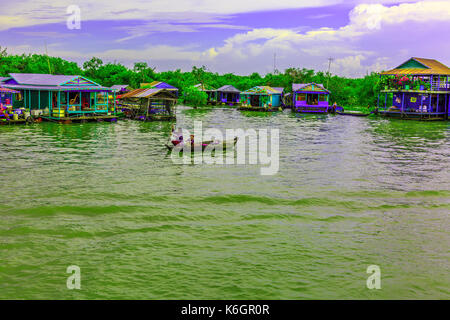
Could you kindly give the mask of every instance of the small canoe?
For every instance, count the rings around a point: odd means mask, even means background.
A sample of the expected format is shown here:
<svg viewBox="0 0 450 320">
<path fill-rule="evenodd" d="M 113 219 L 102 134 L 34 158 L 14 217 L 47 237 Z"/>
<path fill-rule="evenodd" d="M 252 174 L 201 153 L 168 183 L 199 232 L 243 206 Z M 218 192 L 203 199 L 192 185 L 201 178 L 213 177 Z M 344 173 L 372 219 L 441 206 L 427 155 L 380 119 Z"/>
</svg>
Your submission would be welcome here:
<svg viewBox="0 0 450 320">
<path fill-rule="evenodd" d="M 236 137 L 232 140 L 224 141 L 216 141 L 218 142 L 210 141 L 204 141 L 200 144 L 191 144 L 191 152 L 193 152 L 200 149 L 203 151 L 210 145 L 220 149 L 220 145 L 222 150 L 226 150 L 228 145 L 235 146 L 238 140 L 238 137 Z M 171 142 L 166 144 L 166 147 L 170 150 L 171 150 L 175 149 L 176 151 L 183 152 L 183 148 L 177 143 L 174 141 Z"/>
<path fill-rule="evenodd" d="M 348 112 L 340 111 L 336 111 L 337 114 L 347 116 L 352 116 L 365 117 L 370 115 L 370 113 L 366 113 L 355 111 L 346 111 Z"/>
</svg>

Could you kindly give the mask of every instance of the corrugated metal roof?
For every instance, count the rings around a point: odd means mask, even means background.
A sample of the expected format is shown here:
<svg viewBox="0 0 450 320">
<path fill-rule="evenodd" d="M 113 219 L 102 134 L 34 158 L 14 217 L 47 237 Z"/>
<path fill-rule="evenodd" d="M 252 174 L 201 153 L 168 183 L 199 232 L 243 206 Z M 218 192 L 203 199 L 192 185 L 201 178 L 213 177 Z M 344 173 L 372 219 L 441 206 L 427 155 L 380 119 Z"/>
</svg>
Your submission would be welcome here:
<svg viewBox="0 0 450 320">
<path fill-rule="evenodd" d="M 244 94 L 261 94 L 266 95 L 275 94 L 279 94 L 283 93 L 278 90 L 269 86 L 256 86 L 241 93 Z"/>
<path fill-rule="evenodd" d="M 329 93 L 330 91 L 326 89 L 323 85 L 324 84 L 319 84 L 313 82 L 311 83 L 294 84 L 293 82 L 292 86 L 292 90 L 295 92 L 296 91 L 302 90 L 302 89 L 307 87 L 311 85 L 313 85 L 319 87 L 324 91 L 328 92 Z"/>
<path fill-rule="evenodd" d="M 397 75 L 395 74 L 402 75 L 450 75 L 450 68 L 438 61 L 434 59 L 428 59 L 422 58 L 414 57 L 395 68 L 389 71 L 381 72 L 381 74 L 386 75 Z M 407 62 L 411 60 L 411 59 L 415 60 L 425 66 L 427 68 L 398 68 Z"/>
<path fill-rule="evenodd" d="M 122 90 L 126 89 L 129 86 L 127 85 L 114 85 L 110 87 L 111 89 L 119 91 Z"/>
<path fill-rule="evenodd" d="M 164 91 L 169 93 L 174 96 L 174 100 L 176 97 L 173 92 L 169 89 L 148 88 L 139 88 L 141 89 L 136 89 L 127 93 L 123 94 L 120 99 L 129 98 L 149 98 L 160 92 Z"/>
<path fill-rule="evenodd" d="M 76 75 L 61 75 L 41 74 L 19 73 L 11 73 L 10 76 L 20 84 L 25 85 L 43 85 L 56 86 L 73 79 L 77 77 Z"/>
<path fill-rule="evenodd" d="M 216 90 L 216 91 L 221 92 L 239 93 L 241 92 L 238 89 L 231 85 L 225 85 L 223 86 Z"/>
<path fill-rule="evenodd" d="M 155 88 L 166 89 L 174 91 L 178 91 L 178 88 L 175 87 L 165 82 L 158 81 L 154 81 L 150 83 L 141 83 L 141 88 Z"/>
<path fill-rule="evenodd" d="M 276 90 L 280 93 L 283 93 L 284 92 L 284 88 L 282 87 L 271 87 Z"/>
<path fill-rule="evenodd" d="M 39 90 L 60 91 L 83 91 L 87 90 L 94 91 L 92 90 L 99 91 L 112 91 L 112 89 L 110 88 L 98 86 L 82 86 L 78 87 L 74 86 L 46 86 L 26 85 L 6 84 L 2 84 L 2 86 L 13 89 L 21 90 L 25 89 L 30 90 Z"/>
</svg>

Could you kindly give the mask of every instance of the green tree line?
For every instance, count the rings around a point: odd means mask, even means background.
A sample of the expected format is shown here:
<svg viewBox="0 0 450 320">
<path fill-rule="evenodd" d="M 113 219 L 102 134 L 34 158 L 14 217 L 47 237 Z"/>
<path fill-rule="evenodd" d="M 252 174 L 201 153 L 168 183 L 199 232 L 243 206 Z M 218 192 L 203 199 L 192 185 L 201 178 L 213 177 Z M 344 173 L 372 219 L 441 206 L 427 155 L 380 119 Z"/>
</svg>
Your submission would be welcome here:
<svg viewBox="0 0 450 320">
<path fill-rule="evenodd" d="M 75 75 L 82 75 L 104 86 L 111 86 L 115 84 L 124 84 L 129 85 L 133 88 L 139 88 L 141 83 L 148 83 L 154 81 L 161 81 L 166 82 L 180 89 L 180 97 L 192 97 L 196 102 L 204 100 L 206 95 L 196 95 L 192 87 L 199 83 L 215 88 L 230 84 L 243 91 L 253 87 L 265 85 L 275 87 L 283 87 L 287 93 L 292 91 L 292 83 L 306 83 L 313 82 L 323 84 L 331 91 L 330 102 L 347 107 L 375 106 L 377 102 L 377 96 L 379 88 L 379 78 L 376 73 L 372 73 L 362 78 L 348 78 L 304 68 L 288 68 L 284 72 L 275 74 L 269 73 L 263 76 L 256 72 L 245 76 L 235 75 L 231 73 L 220 74 L 207 71 L 205 67 L 193 67 L 191 71 L 184 72 L 179 69 L 172 71 L 157 72 L 145 62 L 136 62 L 131 69 L 119 63 L 105 63 L 100 59 L 96 57 L 84 62 L 81 67 L 75 62 L 71 62 L 58 57 L 51 57 L 39 54 L 30 54 L 14 55 L 8 54 L 6 49 L 0 47 L 0 76 L 6 76 L 10 73 L 45 73 Z"/>
</svg>

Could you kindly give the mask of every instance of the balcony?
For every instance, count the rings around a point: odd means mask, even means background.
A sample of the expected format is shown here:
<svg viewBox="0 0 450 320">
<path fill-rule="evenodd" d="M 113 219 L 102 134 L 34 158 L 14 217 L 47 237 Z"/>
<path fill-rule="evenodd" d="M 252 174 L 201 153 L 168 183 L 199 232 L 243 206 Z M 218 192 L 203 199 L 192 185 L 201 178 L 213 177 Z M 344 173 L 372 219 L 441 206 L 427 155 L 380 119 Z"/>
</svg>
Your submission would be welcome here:
<svg viewBox="0 0 450 320">
<path fill-rule="evenodd" d="M 450 92 L 450 79 L 447 77 L 434 77 L 426 79 L 415 77 L 411 78 L 405 77 L 396 77 L 394 78 L 388 78 L 382 79 L 380 84 L 382 92 L 411 91 L 421 91 L 437 93 L 442 92 Z"/>
</svg>

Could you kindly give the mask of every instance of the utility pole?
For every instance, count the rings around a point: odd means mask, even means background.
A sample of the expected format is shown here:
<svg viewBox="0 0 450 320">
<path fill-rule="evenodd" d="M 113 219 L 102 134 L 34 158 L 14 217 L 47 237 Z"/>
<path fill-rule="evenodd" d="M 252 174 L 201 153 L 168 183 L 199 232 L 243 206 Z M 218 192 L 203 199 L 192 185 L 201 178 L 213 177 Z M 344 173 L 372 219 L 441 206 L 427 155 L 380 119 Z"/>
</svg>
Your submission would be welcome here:
<svg viewBox="0 0 450 320">
<path fill-rule="evenodd" d="M 276 74 L 276 51 L 274 54 L 274 69 L 273 73 Z"/>
<path fill-rule="evenodd" d="M 47 44 L 45 40 L 45 48 L 46 54 L 48 65 L 49 70 L 49 74 L 52 74 L 51 65 L 50 67 L 50 62 L 47 49 Z"/>
<path fill-rule="evenodd" d="M 329 57 L 328 60 L 329 64 L 328 65 L 328 69 L 327 73 L 328 77 L 327 82 L 327 88 L 328 88 L 330 76 L 330 72 L 331 64 L 334 59 L 335 58 Z"/>
</svg>

